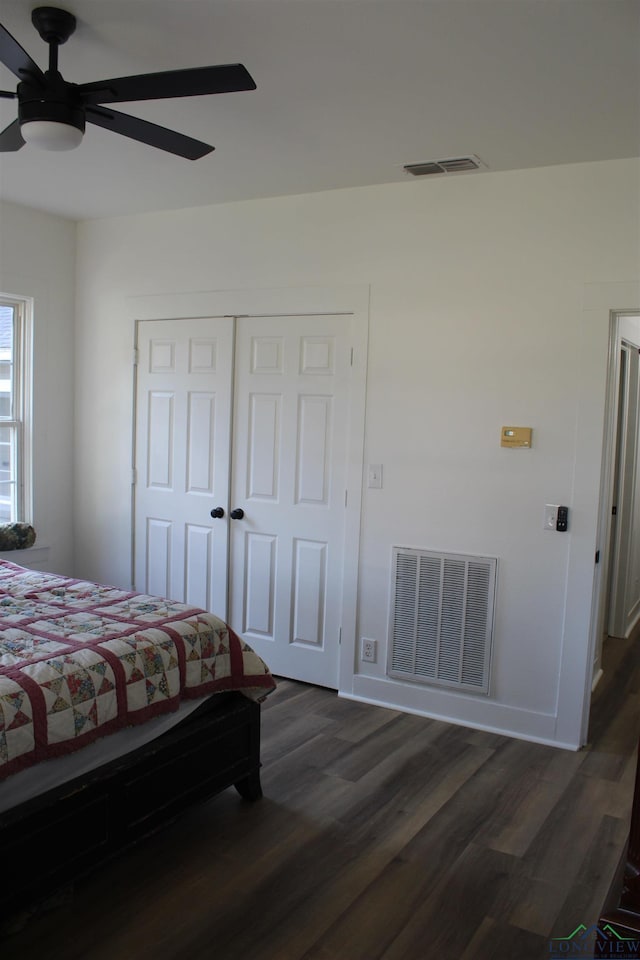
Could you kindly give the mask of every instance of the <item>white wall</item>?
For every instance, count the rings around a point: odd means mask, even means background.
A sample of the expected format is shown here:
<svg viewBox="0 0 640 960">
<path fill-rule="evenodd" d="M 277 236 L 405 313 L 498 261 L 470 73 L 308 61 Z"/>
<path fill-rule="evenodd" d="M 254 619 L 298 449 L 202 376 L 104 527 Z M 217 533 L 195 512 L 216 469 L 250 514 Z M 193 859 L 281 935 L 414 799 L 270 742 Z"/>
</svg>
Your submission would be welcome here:
<svg viewBox="0 0 640 960">
<path fill-rule="evenodd" d="M 608 330 L 608 311 L 585 311 L 586 284 L 635 281 L 638 267 L 638 163 L 623 161 L 452 177 L 83 223 L 79 225 L 76 366 L 76 510 L 78 571 L 94 579 L 130 583 L 130 489 L 133 333 L 129 297 L 184 292 L 315 286 L 371 285 L 365 461 L 384 464 L 384 489 L 364 491 L 359 589 L 359 634 L 380 640 L 380 661 L 344 678 L 345 693 L 546 741 L 578 745 L 588 663 L 588 641 L 602 441 Z M 393 683 L 384 678 L 391 549 L 394 544 L 498 556 L 500 562 L 492 693 L 488 699 Z M 572 508 L 569 534 L 548 533 L 541 528 L 544 502 L 568 504 Z M 504 450 L 498 443 L 503 424 L 533 426 L 531 451 Z"/>
<path fill-rule="evenodd" d="M 2 201 L 0 205 L 0 292 L 33 299 L 34 334 L 33 429 L 33 451 L 34 491 L 33 520 L 38 540 L 32 551 L 20 551 L 5 555 L 11 559 L 62 573 L 71 573 L 73 566 L 73 411 L 75 261 L 76 226 L 73 222 Z"/>
</svg>

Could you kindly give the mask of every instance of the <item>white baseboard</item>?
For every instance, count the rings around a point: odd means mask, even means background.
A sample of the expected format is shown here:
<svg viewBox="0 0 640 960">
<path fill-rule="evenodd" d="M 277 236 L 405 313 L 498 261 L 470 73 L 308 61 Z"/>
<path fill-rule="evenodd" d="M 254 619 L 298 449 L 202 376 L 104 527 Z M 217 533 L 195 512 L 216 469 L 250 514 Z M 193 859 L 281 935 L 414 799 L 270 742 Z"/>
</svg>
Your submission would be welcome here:
<svg viewBox="0 0 640 960">
<path fill-rule="evenodd" d="M 561 741 L 555 738 L 556 716 L 524 710 L 477 697 L 455 697 L 457 712 L 453 714 L 451 708 L 451 696 L 435 688 L 398 683 L 392 680 L 355 675 L 352 691 L 338 691 L 341 697 L 381 707 L 514 738 L 574 751 L 580 750 L 581 744 Z"/>
</svg>

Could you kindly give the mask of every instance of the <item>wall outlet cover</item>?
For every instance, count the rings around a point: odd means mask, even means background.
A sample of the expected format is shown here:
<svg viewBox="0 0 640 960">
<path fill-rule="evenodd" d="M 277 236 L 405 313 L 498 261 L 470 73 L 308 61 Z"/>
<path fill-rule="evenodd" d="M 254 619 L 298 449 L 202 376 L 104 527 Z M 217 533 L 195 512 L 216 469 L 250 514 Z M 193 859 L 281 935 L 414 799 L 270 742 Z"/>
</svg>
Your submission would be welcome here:
<svg viewBox="0 0 640 960">
<path fill-rule="evenodd" d="M 362 638 L 361 641 L 361 660 L 365 662 L 376 662 L 377 658 L 377 641 L 372 639 Z"/>
</svg>

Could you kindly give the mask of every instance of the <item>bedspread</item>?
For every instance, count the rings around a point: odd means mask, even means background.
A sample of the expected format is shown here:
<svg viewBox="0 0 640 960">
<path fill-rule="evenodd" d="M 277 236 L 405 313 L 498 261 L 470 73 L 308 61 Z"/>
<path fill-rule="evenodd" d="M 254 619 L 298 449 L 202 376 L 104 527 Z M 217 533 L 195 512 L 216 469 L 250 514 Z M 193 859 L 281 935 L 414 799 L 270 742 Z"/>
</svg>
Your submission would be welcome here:
<svg viewBox="0 0 640 960">
<path fill-rule="evenodd" d="M 106 734 L 177 708 L 182 698 L 235 689 L 256 700 L 263 699 L 276 685 L 263 660 L 217 616 L 189 605 L 80 580 L 28 570 L 8 561 L 0 561 L 0 778 L 46 758 L 66 754 Z"/>
</svg>

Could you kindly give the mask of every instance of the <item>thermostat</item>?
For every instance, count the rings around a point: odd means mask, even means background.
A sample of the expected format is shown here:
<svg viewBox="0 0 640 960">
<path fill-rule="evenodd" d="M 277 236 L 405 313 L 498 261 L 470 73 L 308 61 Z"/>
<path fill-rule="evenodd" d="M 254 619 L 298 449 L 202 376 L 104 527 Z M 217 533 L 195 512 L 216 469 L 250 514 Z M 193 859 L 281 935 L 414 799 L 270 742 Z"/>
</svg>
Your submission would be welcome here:
<svg viewBox="0 0 640 960">
<path fill-rule="evenodd" d="M 516 447 L 531 448 L 532 428 L 524 427 L 503 426 L 501 432 L 501 446 L 514 448 Z"/>
</svg>

